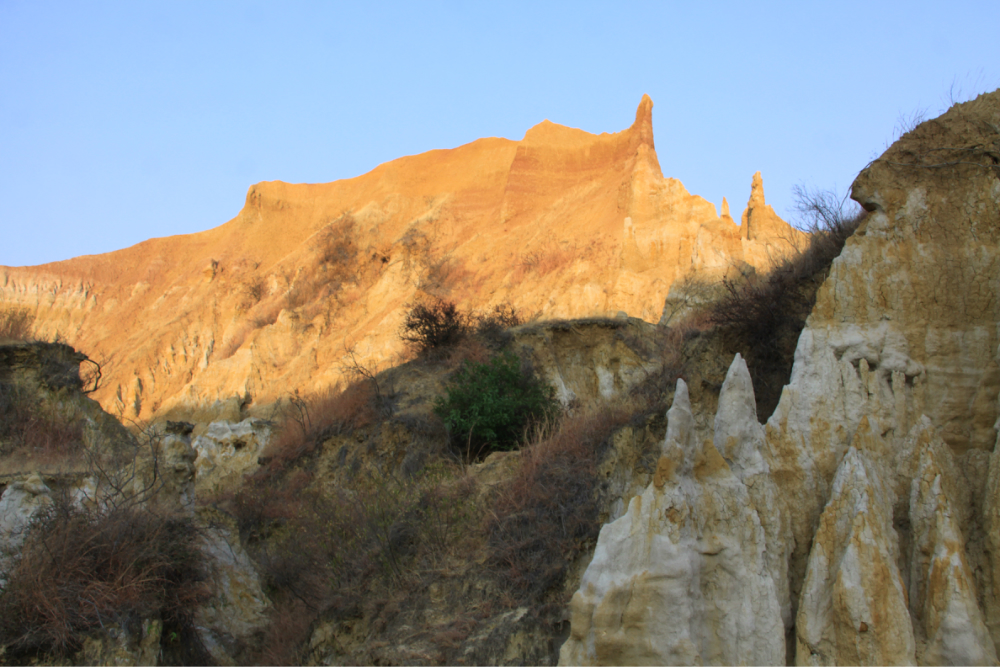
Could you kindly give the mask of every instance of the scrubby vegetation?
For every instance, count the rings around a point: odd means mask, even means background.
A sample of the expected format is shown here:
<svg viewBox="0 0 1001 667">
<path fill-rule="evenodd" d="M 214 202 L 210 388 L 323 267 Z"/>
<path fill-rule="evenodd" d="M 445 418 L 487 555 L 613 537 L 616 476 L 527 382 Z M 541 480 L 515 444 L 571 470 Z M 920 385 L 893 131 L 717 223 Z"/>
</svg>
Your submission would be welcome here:
<svg viewBox="0 0 1001 667">
<path fill-rule="evenodd" d="M 139 437 L 106 433 L 100 445 L 91 447 L 77 437 L 73 454 L 84 462 L 83 475 L 94 483 L 75 491 L 46 479 L 49 486 L 36 500 L 39 508 L 29 520 L 5 536 L 0 561 L 0 664 L 78 660 L 87 642 L 103 637 L 105 641 L 124 636 L 143 637 L 154 627 L 152 650 L 160 649 L 160 660 L 166 664 L 207 660 L 198 640 L 167 648 L 157 642 L 162 637 L 194 638 L 193 619 L 197 607 L 212 596 L 212 584 L 206 578 L 200 532 L 192 516 L 179 514 L 160 501 L 164 482 L 158 462 L 162 446 L 158 435 L 152 429 Z M 43 428 L 55 433 L 79 429 L 80 418 L 60 424 L 56 414 Z"/>
<path fill-rule="evenodd" d="M 468 461 L 479 459 L 490 452 L 514 449 L 522 440 L 525 430 L 531 423 L 554 417 L 558 409 L 553 389 L 536 377 L 529 366 L 523 365 L 513 353 L 508 352 L 494 357 L 488 362 L 464 362 L 450 381 L 445 395 L 435 400 L 434 411 L 443 421 L 450 434 L 451 446 Z"/>
<path fill-rule="evenodd" d="M 35 317 L 29 310 L 22 308 L 5 308 L 0 310 L 0 343 L 9 342 L 22 342 L 31 340 Z"/>
<path fill-rule="evenodd" d="M 459 345 L 473 337 L 478 344 L 494 350 L 501 348 L 507 341 L 506 330 L 524 323 L 523 319 L 510 304 L 498 304 L 491 311 L 476 313 L 463 311 L 453 302 L 438 298 L 428 301 L 419 301 L 412 305 L 405 318 L 400 331 L 400 338 L 409 345 L 419 357 L 429 360 L 440 361 L 451 355 Z"/>
<path fill-rule="evenodd" d="M 378 417 L 380 411 L 376 385 L 363 379 L 351 383 L 343 387 L 339 385 L 307 398 L 294 394 L 289 396 L 283 409 L 282 424 L 275 437 L 262 454 L 261 460 L 265 472 L 281 471 L 290 464 L 312 453 L 325 439 L 371 425 Z"/>
<path fill-rule="evenodd" d="M 438 662 L 455 662 L 453 651 L 487 618 L 506 609 L 527 605 L 541 622 L 556 623 L 569 594 L 562 585 L 570 564 L 592 547 L 600 527 L 597 467 L 611 433 L 634 415 L 628 407 L 598 409 L 539 423 L 502 483 L 489 493 L 478 487 L 470 469 L 438 455 L 409 473 L 408 466 L 363 468 L 327 485 L 318 476 L 320 451 L 334 446 L 344 449 L 379 427 L 376 422 L 329 437 L 295 459 L 271 460 L 265 470 L 249 479 L 231 501 L 246 545 L 258 564 L 274 607 L 271 624 L 245 659 L 272 664 L 297 664 L 307 659 L 310 634 L 321 621 L 348 629 L 362 617 L 375 630 L 406 622 L 409 633 L 437 647 Z M 456 615 L 447 626 L 421 625 L 430 587 L 475 584 L 480 593 L 464 592 L 463 603 L 476 605 L 465 614 Z M 296 433 L 302 433 L 297 418 L 285 423 Z M 319 407 L 314 403 L 309 410 L 315 425 Z M 420 438 L 420 428 L 413 424 L 411 433 Z M 377 421 L 392 422 L 393 418 L 382 414 Z"/>
<path fill-rule="evenodd" d="M 633 416 L 633 410 L 624 405 L 606 406 L 538 426 L 530 445 L 523 451 L 519 466 L 495 497 L 485 528 L 489 541 L 491 561 L 514 590 L 518 600 L 537 600 L 561 584 L 568 566 L 576 557 L 592 548 L 600 529 L 597 467 L 610 434 Z"/>
<path fill-rule="evenodd" d="M 863 218 L 828 197 L 803 196 L 804 211 L 817 223 L 809 248 L 764 275 L 746 274 L 699 293 L 668 326 L 644 328 L 609 319 L 545 324 L 546 335 L 575 336 L 578 326 L 600 328 L 618 350 L 633 351 L 657 368 L 617 403 L 558 406 L 549 387 L 535 376 L 524 351 L 512 345 L 512 328 L 524 322 L 507 304 L 477 315 L 429 292 L 409 310 L 399 334 L 418 353 L 410 363 L 381 372 L 359 364 L 349 348 L 342 369 L 353 381 L 314 395 L 290 394 L 274 417 L 276 433 L 259 458 L 260 467 L 235 491 L 206 501 L 232 515 L 273 605 L 268 626 L 240 649 L 239 661 L 292 665 L 319 658 L 316 638 L 332 652 L 322 659 L 352 662 L 476 662 L 496 654 L 468 652 L 479 632 L 509 611 L 555 638 L 573 586 L 569 584 L 594 547 L 602 519 L 608 512 L 608 466 L 622 434 L 645 422 L 651 447 L 633 449 L 629 474 L 642 475 L 659 452 L 663 416 L 678 376 L 690 381 L 693 400 L 717 394 L 727 363 L 711 364 L 705 358 L 729 359 L 737 350 L 747 358 L 755 383 L 759 417 L 769 415 L 788 376 L 796 341 L 831 262 Z M 59 501 L 32 525 L 20 556 L 0 576 L 0 641 L 16 659 L 71 654 L 95 627 L 134 624 L 157 615 L 180 636 L 191 626 L 191 613 L 208 595 L 193 522 L 134 503 L 92 510 Z M 270 297 L 262 279 L 250 278 L 245 291 L 249 317 L 260 316 L 277 306 L 306 311 L 316 289 L 336 291 L 349 278 L 341 269 L 364 258 L 350 217 L 341 217 L 315 239 L 312 273 L 287 274 Z M 60 455 L 78 427 L 30 410 L 11 387 L 0 383 L 0 443 Z M 557 647 L 533 647 L 533 660 L 552 660 Z M 33 432 L 45 433 L 51 444 L 27 441 Z M 410 655 L 390 644 L 422 647 Z M 545 273 L 538 261 L 530 269 Z"/>
<path fill-rule="evenodd" d="M 32 461 L 43 465 L 80 457 L 83 445 L 83 426 L 80 416 L 74 413 L 68 414 L 59 411 L 55 406 L 43 405 L 23 388 L 13 383 L 0 381 L 0 456 Z"/>
<path fill-rule="evenodd" d="M 468 314 L 462 312 L 455 303 L 438 299 L 429 303 L 417 303 L 409 311 L 403 323 L 400 335 L 401 339 L 414 347 L 418 354 L 426 355 L 438 353 L 457 344 L 470 332 L 470 319 Z"/>
<path fill-rule="evenodd" d="M 406 368 L 359 379 L 343 389 L 316 396 L 291 396 L 286 405 L 277 436 L 262 457 L 263 466 L 224 505 L 232 508 L 249 551 L 257 563 L 274 606 L 271 624 L 245 658 L 276 664 L 305 661 L 309 638 L 319 622 L 349 628 L 361 618 L 378 626 L 415 621 L 409 632 L 423 633 L 444 662 L 489 615 L 527 603 L 541 622 L 559 623 L 555 610 L 567 601 L 562 583 L 571 562 L 592 547 L 600 526 L 597 467 L 611 433 L 634 414 L 629 408 L 601 408 L 561 417 L 551 391 L 507 346 L 506 326 L 521 322 L 511 307 L 500 307 L 485 315 L 469 316 L 442 304 L 417 315 L 463 321 L 462 334 L 407 365 L 411 373 L 441 377 L 438 410 L 430 411 L 430 396 L 423 399 L 423 413 L 400 412 L 397 393 L 387 389 Z M 451 586 L 456 579 L 477 585 L 476 610 L 458 615 L 446 626 L 420 624 L 418 610 L 427 604 L 428 586 Z M 492 492 L 479 487 L 465 462 L 481 459 L 492 451 L 520 447 L 509 473 Z M 372 449 L 394 434 L 400 433 L 409 453 L 405 458 L 378 457 Z M 361 659 L 346 651 L 342 659 Z"/>
<path fill-rule="evenodd" d="M 799 212 L 807 218 L 811 233 L 809 245 L 802 251 L 781 262 L 765 275 L 749 274 L 737 279 L 725 279 L 719 296 L 704 306 L 709 322 L 722 329 L 729 341 L 729 345 L 745 357 L 754 383 L 759 418 L 766 417 L 774 411 L 783 387 L 790 376 L 795 347 L 806 320 L 814 305 L 817 291 L 827 276 L 832 261 L 839 255 L 847 240 L 863 221 L 866 214 L 858 205 L 831 193 L 810 192 L 801 188 L 796 191 Z"/>
<path fill-rule="evenodd" d="M 252 659 L 267 664 L 299 664 L 311 626 L 317 618 L 352 618 L 373 600 L 407 593 L 445 561 L 457 543 L 470 529 L 473 515 L 470 504 L 471 480 L 458 469 L 445 463 L 435 463 L 412 475 L 359 476 L 349 488 L 330 489 L 315 484 L 315 477 L 302 466 L 282 475 L 264 476 L 250 480 L 234 498 L 234 509 L 249 548 L 259 565 L 268 594 L 275 603 L 271 623 Z"/>
<path fill-rule="evenodd" d="M 170 633 L 190 625 L 193 609 L 208 596 L 197 545 L 198 533 L 190 518 L 160 514 L 138 505 L 87 508 L 62 495 L 29 526 L 23 546 L 13 556 L 13 563 L 0 574 L 0 646 L 6 647 L 9 657 L 68 656 L 80 649 L 85 638 L 95 630 L 116 626 L 134 631 L 147 619 L 159 618 Z"/>
</svg>

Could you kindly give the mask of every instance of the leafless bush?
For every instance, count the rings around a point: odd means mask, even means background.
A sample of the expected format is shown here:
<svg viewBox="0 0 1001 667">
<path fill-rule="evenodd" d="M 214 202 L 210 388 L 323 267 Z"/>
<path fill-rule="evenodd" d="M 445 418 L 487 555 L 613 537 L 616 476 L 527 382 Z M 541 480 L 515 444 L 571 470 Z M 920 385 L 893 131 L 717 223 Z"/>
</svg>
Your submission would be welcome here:
<svg viewBox="0 0 1001 667">
<path fill-rule="evenodd" d="M 269 613 L 269 622 L 266 628 L 261 649 L 253 664 L 272 665 L 302 665 L 305 659 L 304 644 L 308 638 L 311 627 L 317 613 L 305 603 L 297 599 L 278 601 Z"/>
<path fill-rule="evenodd" d="M 452 285 L 459 281 L 465 273 L 460 262 L 452 255 L 456 246 L 443 244 L 439 218 L 435 215 L 419 227 L 415 224 L 398 240 L 402 250 L 403 269 L 409 276 L 414 286 L 420 291 L 439 298 L 446 296 L 450 291 Z"/>
<path fill-rule="evenodd" d="M 490 560 L 513 590 L 515 601 L 539 599 L 562 581 L 568 565 L 576 555 L 592 546 L 600 528 L 596 493 L 597 467 L 604 444 L 614 429 L 627 422 L 632 413 L 624 408 L 605 407 L 595 411 L 568 417 L 558 424 L 537 431 L 534 442 L 523 451 L 520 465 L 512 479 L 503 486 L 495 498 L 486 529 L 489 536 Z"/>
<path fill-rule="evenodd" d="M 260 302 L 267 293 L 267 284 L 263 276 L 259 275 L 254 275 L 249 278 L 242 284 L 241 289 L 242 300 L 239 305 L 240 310 L 244 311 L 248 310 Z"/>
<path fill-rule="evenodd" d="M 355 220 L 350 213 L 345 212 L 320 231 L 314 238 L 313 246 L 317 257 L 317 269 L 308 291 L 318 293 L 324 286 L 335 292 L 340 289 L 342 284 L 357 278 L 359 249 L 358 245 Z"/>
<path fill-rule="evenodd" d="M 312 475 L 300 469 L 284 477 L 252 480 L 236 497 L 236 509 L 250 552 L 261 568 L 267 592 L 276 606 L 257 659 L 271 665 L 299 661 L 309 626 L 321 613 L 332 618 L 355 615 L 378 590 L 399 589 L 444 557 L 467 526 L 472 481 L 439 464 L 411 476 L 386 475 L 359 479 L 353 487 L 319 493 L 310 489 Z M 293 613 L 298 616 L 293 621 L 285 617 Z"/>
<path fill-rule="evenodd" d="M 18 385 L 0 381 L 0 455 L 17 457 L 44 465 L 82 459 L 83 451 L 83 423 L 77 414 L 62 414 L 53 407 L 40 405 L 37 398 Z"/>
<path fill-rule="evenodd" d="M 35 321 L 35 315 L 25 308 L 7 308 L 0 311 L 0 342 L 26 342 L 32 339 L 32 332 Z"/>
<path fill-rule="evenodd" d="M 377 367 L 364 363 L 359 359 L 354 346 L 348 346 L 345 341 L 345 353 L 342 358 L 341 370 L 346 374 L 360 381 L 370 382 L 375 394 L 375 399 L 380 408 L 384 407 L 389 397 L 393 392 L 391 387 L 387 387 L 388 395 L 384 395 L 379 380 Z"/>
<path fill-rule="evenodd" d="M 924 108 L 914 110 L 910 113 L 901 113 L 896 120 L 893 132 L 894 141 L 906 134 L 912 131 L 919 125 L 927 119 L 927 114 L 928 110 Z"/>
<path fill-rule="evenodd" d="M 313 246 L 320 264 L 343 269 L 355 260 L 359 252 L 355 238 L 355 222 L 351 213 L 345 212 L 335 220 L 331 222 L 319 232 L 314 239 Z"/>
<path fill-rule="evenodd" d="M 426 355 L 440 352 L 449 347 L 454 345 L 467 335 L 470 327 L 468 314 L 460 311 L 454 302 L 438 299 L 428 303 L 416 303 L 406 315 L 400 333 L 401 339 L 414 347 L 419 354 Z"/>
<path fill-rule="evenodd" d="M 0 645 L 18 659 L 41 655 L 69 657 L 93 631 L 115 625 L 134 633 L 141 621 L 159 617 L 169 632 L 189 630 L 194 609 L 208 598 L 210 591 L 205 582 L 198 530 L 190 517 L 172 514 L 153 501 L 162 484 L 157 458 L 159 453 L 157 435 L 148 430 L 146 439 L 102 443 L 102 449 L 86 448 L 90 474 L 96 478 L 96 496 L 82 504 L 65 493 L 56 494 L 53 502 L 24 529 L 24 540 L 18 552 L 11 554 L 0 577 Z"/>
<path fill-rule="evenodd" d="M 51 653 L 66 655 L 79 648 L 83 639 L 90 631 L 116 623 L 124 627 L 135 627 L 141 620 L 159 616 L 166 622 L 190 622 L 191 611 L 207 596 L 197 542 L 198 532 L 189 518 L 159 515 L 136 506 L 88 510 L 75 506 L 63 496 L 33 524 L 11 569 L 4 573 L 6 582 L 0 592 L 0 643 L 16 656 Z"/>
<path fill-rule="evenodd" d="M 310 453 L 327 438 L 370 425 L 379 417 L 380 407 L 375 387 L 371 382 L 360 380 L 344 386 L 337 385 L 315 395 L 304 398 L 294 393 L 285 400 L 281 425 L 278 430 L 278 436 L 271 441 L 262 453 L 261 460 L 267 465 L 264 471 L 268 474 L 276 473 L 301 457 Z"/>
<path fill-rule="evenodd" d="M 523 320 L 513 306 L 507 302 L 495 306 L 491 311 L 477 315 L 473 319 L 476 335 L 492 347 L 501 347 L 505 342 L 505 331 L 515 326 L 522 324 Z"/>
<path fill-rule="evenodd" d="M 847 240 L 864 219 L 865 213 L 861 208 L 830 192 L 810 191 L 798 186 L 794 191 L 799 212 L 805 217 L 811 233 L 810 242 L 806 248 L 775 267 L 766 275 L 750 274 L 738 279 L 723 279 L 723 296 L 708 306 L 709 319 L 714 325 L 725 327 L 732 337 L 734 344 L 747 360 L 754 383 L 759 415 L 768 415 L 775 409 L 782 386 L 788 381 L 796 342 L 815 301 L 817 290 L 826 277 L 832 262 L 840 253 Z"/>
</svg>

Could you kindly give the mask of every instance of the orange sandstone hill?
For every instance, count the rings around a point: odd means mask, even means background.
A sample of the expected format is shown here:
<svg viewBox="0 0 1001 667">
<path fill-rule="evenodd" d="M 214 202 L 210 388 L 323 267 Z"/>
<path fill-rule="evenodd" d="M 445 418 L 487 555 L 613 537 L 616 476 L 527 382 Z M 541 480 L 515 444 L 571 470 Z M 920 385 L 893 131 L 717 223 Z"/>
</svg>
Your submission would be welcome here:
<svg viewBox="0 0 1001 667">
<path fill-rule="evenodd" d="M 0 268 L 0 304 L 30 308 L 36 315 L 37 336 L 59 335 L 103 365 L 103 386 L 93 395 L 111 412 L 139 420 L 172 415 L 236 417 L 241 406 L 269 404 L 294 389 L 312 391 L 337 382 L 345 372 L 345 359 L 375 368 L 403 351 L 397 332 L 409 305 L 421 298 L 447 298 L 468 309 L 485 310 L 507 302 L 524 315 L 558 318 L 625 313 L 656 323 L 671 285 L 684 276 L 718 277 L 733 269 L 765 268 L 803 243 L 806 236 L 779 219 L 765 202 L 760 175 L 754 174 L 750 199 L 738 226 L 723 200 L 721 215 L 713 204 L 688 193 L 679 181 L 662 175 L 654 147 L 650 98 L 644 95 L 632 126 L 619 133 L 595 135 L 545 121 L 530 129 L 521 142 L 489 137 L 460 147 L 396 159 L 356 178 L 324 184 L 261 183 L 250 187 L 244 207 L 234 219 L 206 232 L 149 240 L 124 250 L 32 267 Z"/>
</svg>

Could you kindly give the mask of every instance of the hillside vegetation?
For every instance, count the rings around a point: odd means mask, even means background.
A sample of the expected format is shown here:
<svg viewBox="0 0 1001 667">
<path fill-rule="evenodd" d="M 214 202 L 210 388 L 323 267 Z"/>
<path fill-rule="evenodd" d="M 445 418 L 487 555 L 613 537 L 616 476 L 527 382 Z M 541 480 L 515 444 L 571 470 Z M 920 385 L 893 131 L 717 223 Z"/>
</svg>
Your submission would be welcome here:
<svg viewBox="0 0 1001 667">
<path fill-rule="evenodd" d="M 258 458 L 259 466 L 237 487 L 195 501 L 231 516 L 270 604 L 260 629 L 232 647 L 239 662 L 277 664 L 312 662 L 411 663 L 554 662 L 568 627 L 564 611 L 594 548 L 600 526 L 620 510 L 621 497 L 651 480 L 676 378 L 685 377 L 709 410 L 726 370 L 721 361 L 737 350 L 749 358 L 756 382 L 780 386 L 787 380 L 794 341 L 830 262 L 860 218 L 847 220 L 836 212 L 828 227 L 815 229 L 810 247 L 767 273 L 729 277 L 671 327 L 642 327 L 621 318 L 525 323 L 509 305 L 475 315 L 441 299 L 414 303 L 400 331 L 414 359 L 378 373 L 348 355 L 352 381 L 314 396 L 290 392 L 273 417 L 275 434 Z M 165 444 L 184 437 L 149 429 L 148 458 L 139 457 L 148 485 L 141 498 L 109 482 L 107 467 L 80 435 L 79 420 L 44 421 L 22 415 L 40 389 L 20 379 L 0 386 L 6 431 L 0 433 L 0 446 L 69 459 L 74 446 L 82 455 L 77 469 L 112 490 L 96 505 L 75 505 L 71 494 L 58 495 L 24 527 L 25 542 L 0 570 L 1 660 L 79 660 L 109 650 L 100 636 L 113 626 L 138 637 L 135 650 L 158 661 L 213 660 L 194 628 L 195 610 L 214 594 L 197 535 L 207 529 L 199 514 L 155 499 L 184 487 L 164 480 Z M 566 336 L 609 345 L 643 360 L 646 370 L 609 400 L 595 390 L 561 405 L 533 362 L 533 339 L 559 346 Z M 27 443 L 17 430 L 25 420 L 64 448 Z M 353 248 L 327 244 L 322 254 L 336 260 Z"/>
</svg>

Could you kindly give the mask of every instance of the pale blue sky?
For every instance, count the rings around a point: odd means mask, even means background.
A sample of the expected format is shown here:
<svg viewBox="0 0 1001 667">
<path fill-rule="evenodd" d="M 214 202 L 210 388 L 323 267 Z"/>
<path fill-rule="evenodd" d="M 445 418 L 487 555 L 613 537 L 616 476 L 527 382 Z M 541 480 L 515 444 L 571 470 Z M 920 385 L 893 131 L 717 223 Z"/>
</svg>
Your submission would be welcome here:
<svg viewBox="0 0 1001 667">
<path fill-rule="evenodd" d="M 892 140 L 898 119 L 924 109 L 932 117 L 946 108 L 953 83 L 962 98 L 999 87 L 1001 17 L 997 0 L 937 2 L 757 2 L 476 3 L 192 2 L 60 2 L 0 0 L 0 265 L 28 265 L 118 249 L 151 237 L 199 231 L 222 224 L 239 212 L 249 186 L 258 181 L 323 182 L 357 176 L 388 160 L 437 148 L 454 147 L 488 135 L 517 139 L 543 119 L 597 133 L 628 128 L 643 93 L 653 97 L 655 142 L 663 171 L 718 206 L 724 195 L 737 212 L 744 207 L 754 171 L 762 171 L 767 199 L 780 214 L 793 219 L 791 188 L 796 184 L 845 190 L 859 170 Z"/>
</svg>

